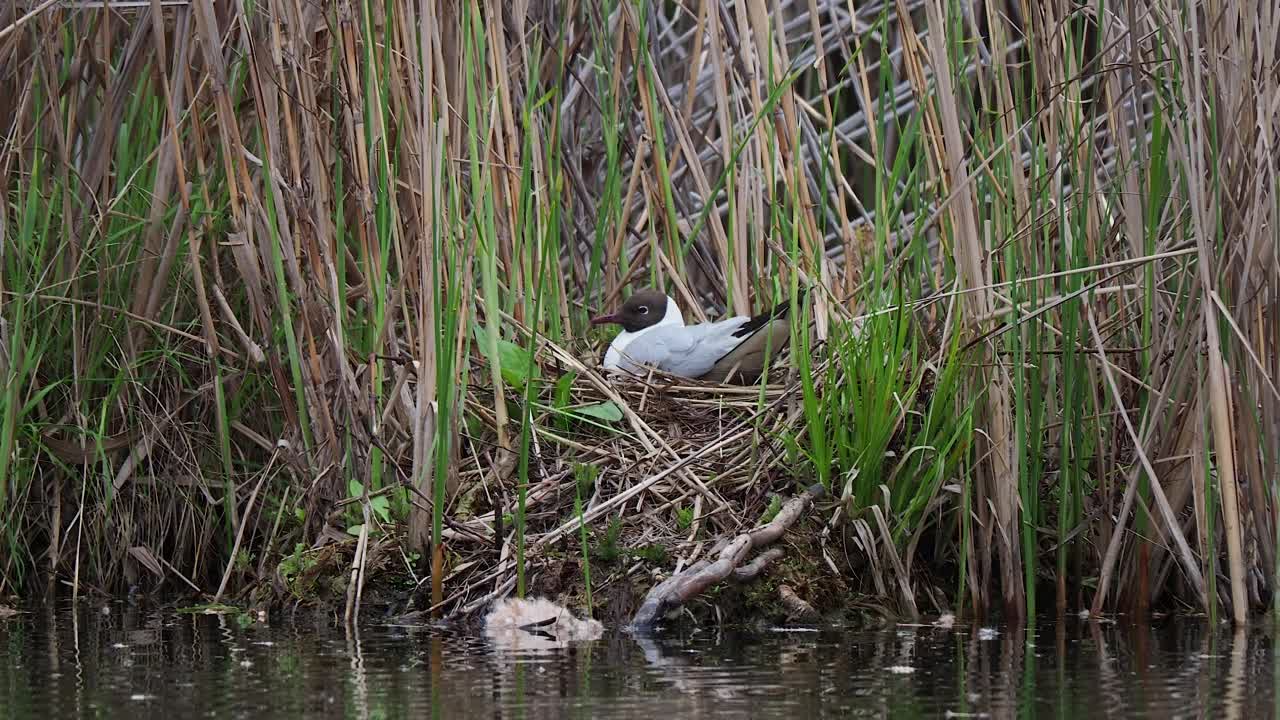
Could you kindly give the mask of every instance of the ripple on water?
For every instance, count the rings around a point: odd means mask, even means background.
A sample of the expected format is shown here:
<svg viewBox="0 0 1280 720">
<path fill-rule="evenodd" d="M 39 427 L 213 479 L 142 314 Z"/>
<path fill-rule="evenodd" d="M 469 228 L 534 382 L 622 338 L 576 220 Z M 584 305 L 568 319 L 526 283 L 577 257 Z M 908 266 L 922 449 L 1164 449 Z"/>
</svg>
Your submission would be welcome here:
<svg viewBox="0 0 1280 720">
<path fill-rule="evenodd" d="M 1169 622 L 1157 628 L 1085 621 L 1041 622 L 1033 633 L 1010 627 L 972 627 L 958 621 L 873 631 L 777 628 L 756 635 L 702 630 L 643 640 L 607 631 L 599 640 L 533 648 L 496 648 L 481 635 L 444 634 L 424 628 L 369 625 L 354 633 L 319 623 L 241 626 L 225 616 L 181 616 L 113 607 L 107 612 L 39 611 L 0 624 L 0 706 L 9 717 L 77 718 L 90 716 L 260 718 L 269 716 L 344 717 L 420 717 L 436 708 L 443 717 L 627 717 L 668 719 L 708 713 L 721 717 L 875 717 L 889 715 L 980 717 L 1046 713 L 1091 716 L 1104 706 L 1115 715 L 1249 717 L 1275 714 L 1275 642 L 1262 634 L 1235 633 L 1194 622 Z"/>
</svg>

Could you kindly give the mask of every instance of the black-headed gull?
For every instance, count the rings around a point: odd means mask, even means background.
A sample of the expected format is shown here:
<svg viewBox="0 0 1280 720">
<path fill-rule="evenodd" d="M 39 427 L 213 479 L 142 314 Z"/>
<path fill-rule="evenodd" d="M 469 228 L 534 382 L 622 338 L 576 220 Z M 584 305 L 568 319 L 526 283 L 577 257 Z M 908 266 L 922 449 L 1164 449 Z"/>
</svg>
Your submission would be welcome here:
<svg viewBox="0 0 1280 720">
<path fill-rule="evenodd" d="M 733 379 L 753 382 L 763 371 L 767 357 L 785 346 L 789 339 L 788 302 L 781 303 L 769 311 L 754 317 L 738 316 L 715 322 L 687 325 L 675 300 L 656 290 L 644 289 L 633 294 L 617 312 L 593 318 L 592 324 L 620 324 L 623 329 L 612 342 L 605 355 L 603 368 L 642 376 L 644 364 L 674 375 L 717 382 Z"/>
</svg>

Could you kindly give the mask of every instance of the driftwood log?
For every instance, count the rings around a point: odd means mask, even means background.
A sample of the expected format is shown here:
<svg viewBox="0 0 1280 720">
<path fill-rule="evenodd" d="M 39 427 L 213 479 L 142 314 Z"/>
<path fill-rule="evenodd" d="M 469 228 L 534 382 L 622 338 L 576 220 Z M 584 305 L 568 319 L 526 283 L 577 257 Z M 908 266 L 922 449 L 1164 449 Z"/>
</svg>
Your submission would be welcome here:
<svg viewBox="0 0 1280 720">
<path fill-rule="evenodd" d="M 652 588 L 636 613 L 629 628 L 632 632 L 643 633 L 651 631 L 662 618 L 711 586 L 728 578 L 740 582 L 752 579 L 764 570 L 768 564 L 784 554 L 779 550 L 771 550 L 762 554 L 751 563 L 743 564 L 751 550 L 765 547 L 775 542 L 810 508 L 815 500 L 823 495 L 825 489 L 819 484 L 815 484 L 799 495 L 787 501 L 772 520 L 763 526 L 720 543 L 712 553 L 714 560 L 700 560 Z"/>
</svg>

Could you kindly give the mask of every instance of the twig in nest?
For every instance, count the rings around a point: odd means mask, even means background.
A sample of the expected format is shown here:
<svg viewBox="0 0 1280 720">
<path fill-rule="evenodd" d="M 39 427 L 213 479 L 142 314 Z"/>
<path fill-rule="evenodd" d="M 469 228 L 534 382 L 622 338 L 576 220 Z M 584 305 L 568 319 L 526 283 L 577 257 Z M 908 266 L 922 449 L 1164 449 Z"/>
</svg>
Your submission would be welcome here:
<svg viewBox="0 0 1280 720">
<path fill-rule="evenodd" d="M 815 484 L 803 493 L 789 500 L 772 520 L 761 528 L 739 535 L 724 545 L 714 561 L 701 560 L 652 588 L 634 617 L 630 626 L 632 632 L 643 633 L 649 632 L 661 618 L 716 583 L 722 581 L 741 569 L 741 575 L 748 578 L 759 572 L 767 562 L 754 562 L 743 568 L 739 568 L 752 549 L 764 547 L 778 540 L 800 517 L 825 490 L 821 485 Z"/>
</svg>

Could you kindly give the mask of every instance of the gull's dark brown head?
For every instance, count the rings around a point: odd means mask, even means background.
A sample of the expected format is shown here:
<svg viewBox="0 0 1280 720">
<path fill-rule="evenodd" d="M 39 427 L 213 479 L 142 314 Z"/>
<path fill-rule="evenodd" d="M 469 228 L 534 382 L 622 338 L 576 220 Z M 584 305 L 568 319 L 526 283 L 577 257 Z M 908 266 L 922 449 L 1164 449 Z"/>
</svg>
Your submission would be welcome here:
<svg viewBox="0 0 1280 720">
<path fill-rule="evenodd" d="M 634 293 L 617 312 L 593 318 L 591 322 L 595 325 L 612 323 L 621 325 L 625 331 L 634 333 L 659 323 L 666 315 L 668 299 L 666 295 L 656 290 L 647 288 Z"/>
</svg>

